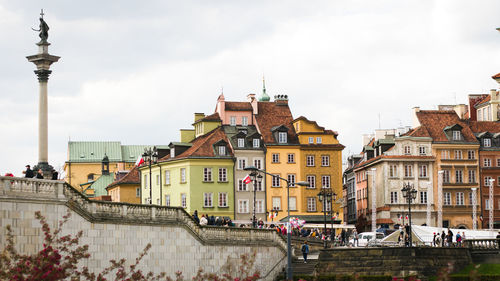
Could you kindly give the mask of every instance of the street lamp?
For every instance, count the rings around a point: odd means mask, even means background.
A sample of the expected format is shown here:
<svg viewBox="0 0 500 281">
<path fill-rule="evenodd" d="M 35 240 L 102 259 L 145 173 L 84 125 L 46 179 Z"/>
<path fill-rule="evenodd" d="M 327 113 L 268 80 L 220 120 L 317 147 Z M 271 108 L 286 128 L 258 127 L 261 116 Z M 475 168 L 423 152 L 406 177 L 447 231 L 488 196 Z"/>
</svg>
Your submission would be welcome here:
<svg viewBox="0 0 500 281">
<path fill-rule="evenodd" d="M 158 157 L 158 152 L 156 146 L 152 147 L 154 148 L 145 148 L 144 152 L 142 155 L 142 159 L 143 161 L 148 163 L 149 169 L 149 181 L 150 195 L 149 200 L 151 201 L 148 203 L 152 204 L 152 163 L 157 163 Z"/>
<path fill-rule="evenodd" d="M 409 237 L 409 247 L 412 247 L 412 242 L 411 215 L 411 205 L 412 201 L 416 199 L 417 191 L 413 186 L 412 184 L 408 182 L 403 184 L 402 193 L 403 193 L 403 197 L 406 198 L 409 206 L 409 229 L 408 233 Z"/>
<path fill-rule="evenodd" d="M 324 246 L 325 250 L 327 248 L 326 231 L 326 211 L 327 213 L 326 207 L 327 205 L 332 203 L 332 198 L 335 197 L 334 201 L 336 199 L 336 195 L 331 189 L 327 188 L 322 188 L 320 192 L 318 193 L 318 197 L 319 201 L 323 203 L 324 223 L 324 236 L 325 234 Z"/>
<path fill-rule="evenodd" d="M 253 228 L 257 228 L 256 213 L 256 188 L 258 183 L 258 186 L 261 186 L 263 178 L 263 176 L 259 174 L 255 171 L 252 171 L 249 176 L 250 176 L 252 181 L 253 181 L 253 209 L 252 224 Z"/>
<path fill-rule="evenodd" d="M 286 228 L 287 228 L 287 280 L 293 280 L 292 261 L 291 233 L 290 220 L 290 201 L 289 190 L 292 183 L 289 180 L 267 172 L 259 169 L 254 166 L 247 166 L 243 170 L 254 172 L 258 174 L 262 173 L 279 179 L 287 183 L 287 216 L 288 220 Z M 302 181 L 298 182 L 293 183 L 293 184 L 301 186 L 309 186 L 309 182 Z"/>
</svg>

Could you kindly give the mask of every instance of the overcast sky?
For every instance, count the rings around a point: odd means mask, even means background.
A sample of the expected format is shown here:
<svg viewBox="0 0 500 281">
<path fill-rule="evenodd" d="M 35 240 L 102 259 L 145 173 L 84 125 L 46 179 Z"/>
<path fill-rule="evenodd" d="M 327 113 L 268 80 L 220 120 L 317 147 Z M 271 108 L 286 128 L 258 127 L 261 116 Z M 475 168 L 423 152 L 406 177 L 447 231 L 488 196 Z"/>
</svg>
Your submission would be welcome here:
<svg viewBox="0 0 500 281">
<path fill-rule="evenodd" d="M 466 103 L 468 94 L 485 93 L 498 85 L 490 77 L 500 71 L 500 33 L 494 29 L 500 26 L 500 1 L 466 1 L 452 0 L 430 1 L 352 1 L 117 1 L 10 1 L 0 0 L 0 175 L 10 171 L 19 177 L 26 164 L 36 164 L 38 160 L 38 84 L 33 65 L 24 58 L 37 53 L 38 33 L 30 29 L 38 28 L 40 8 L 44 9 L 45 19 L 49 26 L 50 53 L 62 58 L 50 68 L 54 71 L 49 80 L 49 163 L 58 169 L 67 158 L 67 141 L 120 141 L 124 144 L 165 144 L 179 140 L 179 129 L 191 127 L 194 112 L 213 113 L 222 86 L 226 100 L 243 101 L 249 93 L 261 94 L 263 74 L 269 95 L 287 94 L 294 117 L 305 116 L 322 126 L 339 132 L 339 140 L 345 145 L 344 156 L 361 151 L 361 135 L 372 132 L 379 127 L 392 128 L 411 124 L 413 106 L 434 110 L 438 104 Z"/>
</svg>

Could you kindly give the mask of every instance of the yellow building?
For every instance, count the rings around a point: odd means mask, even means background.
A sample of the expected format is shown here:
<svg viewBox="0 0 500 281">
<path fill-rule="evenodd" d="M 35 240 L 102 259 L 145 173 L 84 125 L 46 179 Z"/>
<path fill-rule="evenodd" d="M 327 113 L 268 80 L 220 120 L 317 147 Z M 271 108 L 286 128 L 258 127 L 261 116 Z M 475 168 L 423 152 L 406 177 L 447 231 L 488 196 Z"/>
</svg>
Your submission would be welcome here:
<svg viewBox="0 0 500 281">
<path fill-rule="evenodd" d="M 302 116 L 293 121 L 293 126 L 297 134 L 300 145 L 299 155 L 300 171 L 299 178 L 309 182 L 309 187 L 300 189 L 302 201 L 297 215 L 303 216 L 318 215 L 323 214 L 323 205 L 328 213 L 336 217 L 338 222 L 343 218 L 342 197 L 342 151 L 344 147 L 337 139 L 337 133 L 319 126 L 315 121 L 311 121 Z M 330 189 L 337 195 L 337 199 L 330 204 L 324 204 L 318 201 L 318 194 L 322 188 L 326 188 Z M 330 220 L 330 216 L 328 216 L 328 221 Z"/>
<path fill-rule="evenodd" d="M 138 167 L 134 167 L 131 171 L 127 173 L 122 176 L 117 176 L 118 179 L 106 187 L 108 194 L 113 202 L 124 202 L 137 204 L 141 204 L 141 192 L 139 172 Z"/>
</svg>

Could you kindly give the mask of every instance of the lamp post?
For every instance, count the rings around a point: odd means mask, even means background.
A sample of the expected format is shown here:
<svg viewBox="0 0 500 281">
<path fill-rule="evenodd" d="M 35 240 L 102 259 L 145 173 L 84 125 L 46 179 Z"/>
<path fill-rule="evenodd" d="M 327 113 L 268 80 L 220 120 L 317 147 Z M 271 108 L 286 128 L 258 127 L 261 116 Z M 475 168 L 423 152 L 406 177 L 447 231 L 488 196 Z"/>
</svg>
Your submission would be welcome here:
<svg viewBox="0 0 500 281">
<path fill-rule="evenodd" d="M 409 206 L 409 229 L 408 233 L 409 237 L 409 247 L 412 247 L 412 242 L 411 215 L 411 204 L 413 200 L 415 200 L 417 192 L 411 183 L 407 182 L 409 183 L 404 184 L 402 189 L 403 197 L 406 198 Z"/>
<path fill-rule="evenodd" d="M 327 188 L 323 188 L 317 195 L 320 202 L 322 202 L 323 211 L 324 215 L 324 236 L 325 234 L 324 246 L 325 250 L 327 248 L 326 231 L 326 215 L 327 209 L 326 211 L 326 206 L 332 202 L 332 198 L 334 195 L 334 193 L 336 198 L 336 194 L 331 191 L 331 189 Z"/>
<path fill-rule="evenodd" d="M 253 228 L 257 228 L 256 213 L 256 190 L 257 184 L 260 186 L 262 182 L 263 178 L 263 176 L 259 174 L 255 171 L 250 172 L 250 176 L 253 182 L 253 209 L 252 224 Z"/>
<path fill-rule="evenodd" d="M 493 185 L 495 180 L 493 179 L 489 179 L 489 202 L 488 206 L 489 210 L 489 230 L 492 231 L 493 229 L 493 205 L 494 207 L 493 200 L 493 193 L 494 195 Z"/>
<path fill-rule="evenodd" d="M 144 152 L 142 156 L 143 161 L 148 163 L 149 169 L 149 186 L 150 192 L 149 203 L 152 204 L 152 163 L 157 163 L 158 157 L 158 152 L 156 146 L 152 147 L 154 148 L 145 148 Z"/>
<path fill-rule="evenodd" d="M 290 207 L 289 209 L 290 200 L 289 191 L 291 183 L 289 180 L 267 172 L 259 169 L 254 166 L 248 166 L 243 169 L 245 170 L 255 172 L 258 174 L 262 173 L 263 174 L 269 175 L 283 181 L 287 183 L 287 215 L 288 221 L 286 226 L 287 230 L 287 280 L 293 280 L 292 261 L 291 233 L 290 220 Z M 302 182 L 293 183 L 300 186 L 309 186 L 309 182 L 300 181 Z"/>
</svg>

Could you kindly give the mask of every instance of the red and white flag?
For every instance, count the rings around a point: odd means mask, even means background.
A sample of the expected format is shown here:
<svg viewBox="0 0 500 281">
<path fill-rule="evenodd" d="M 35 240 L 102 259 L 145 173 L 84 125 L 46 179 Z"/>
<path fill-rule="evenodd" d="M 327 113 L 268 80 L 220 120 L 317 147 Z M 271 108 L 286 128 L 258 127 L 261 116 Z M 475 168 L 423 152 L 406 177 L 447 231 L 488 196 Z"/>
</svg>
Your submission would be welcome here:
<svg viewBox="0 0 500 281">
<path fill-rule="evenodd" d="M 251 183 L 251 179 L 249 175 L 248 175 L 243 179 L 243 183 L 247 184 Z"/>
<path fill-rule="evenodd" d="M 405 219 L 408 220 L 408 215 L 407 216 L 406 214 Z"/>
<path fill-rule="evenodd" d="M 142 159 L 142 155 L 139 155 L 139 156 L 135 163 L 135 166 L 141 166 L 144 162 L 143 157 Z"/>
</svg>

